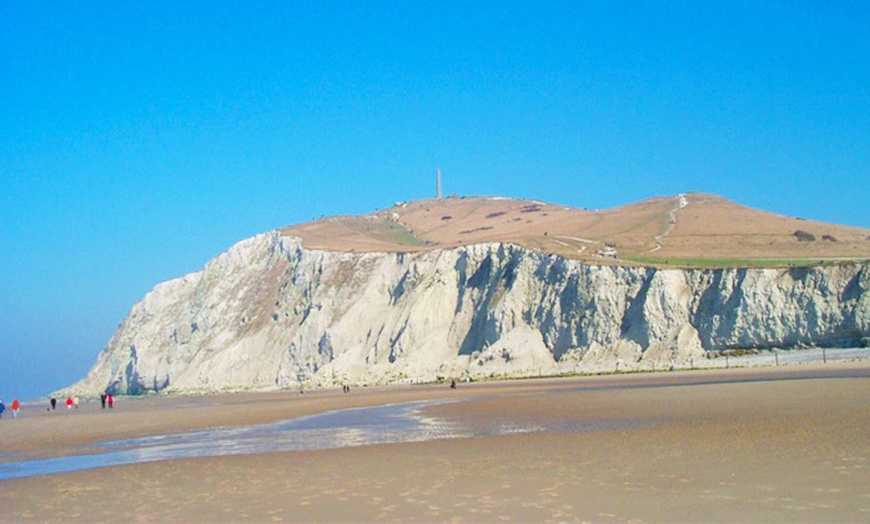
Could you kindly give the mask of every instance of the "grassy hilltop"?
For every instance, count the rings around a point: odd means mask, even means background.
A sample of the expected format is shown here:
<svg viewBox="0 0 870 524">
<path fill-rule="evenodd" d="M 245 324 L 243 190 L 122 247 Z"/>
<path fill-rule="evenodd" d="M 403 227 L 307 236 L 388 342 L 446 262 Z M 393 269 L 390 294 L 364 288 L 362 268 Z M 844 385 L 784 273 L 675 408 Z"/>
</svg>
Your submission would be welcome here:
<svg viewBox="0 0 870 524">
<path fill-rule="evenodd" d="M 486 242 L 514 243 L 531 249 L 592 263 L 689 267 L 763 267 L 800 266 L 870 259 L 870 229 L 830 224 L 780 215 L 744 206 L 715 195 L 689 193 L 670 197 L 657 197 L 604 210 L 589 210 L 539 202 L 504 198 L 454 197 L 407 202 L 368 215 L 332 217 L 284 228 L 282 234 L 300 237 L 307 248 L 351 252 L 416 252 Z"/>
</svg>

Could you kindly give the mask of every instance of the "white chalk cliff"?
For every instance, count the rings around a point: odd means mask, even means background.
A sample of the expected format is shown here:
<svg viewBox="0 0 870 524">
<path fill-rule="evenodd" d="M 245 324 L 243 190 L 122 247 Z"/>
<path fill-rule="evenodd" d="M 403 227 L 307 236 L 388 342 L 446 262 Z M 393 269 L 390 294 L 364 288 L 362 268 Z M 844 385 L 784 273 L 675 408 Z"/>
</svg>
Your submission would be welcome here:
<svg viewBox="0 0 870 524">
<path fill-rule="evenodd" d="M 591 265 L 506 244 L 483 244 L 417 253 L 344 253 L 304 249 L 300 240 L 272 232 L 244 240 L 208 263 L 203 270 L 158 285 L 133 307 L 88 374 L 70 389 L 87 395 L 102 392 L 137 394 L 152 391 L 184 392 L 379 383 L 501 375 L 531 375 L 600 369 L 686 366 L 713 352 L 731 348 L 785 348 L 805 346 L 852 346 L 870 338 L 870 265 L 857 263 L 808 268 L 687 270 Z"/>
</svg>

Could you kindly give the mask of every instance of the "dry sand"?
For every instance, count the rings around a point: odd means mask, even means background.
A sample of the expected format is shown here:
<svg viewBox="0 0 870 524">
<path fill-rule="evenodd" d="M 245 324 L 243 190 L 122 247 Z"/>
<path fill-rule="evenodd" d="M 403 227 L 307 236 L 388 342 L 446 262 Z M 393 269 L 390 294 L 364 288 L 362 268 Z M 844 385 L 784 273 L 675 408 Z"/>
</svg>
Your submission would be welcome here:
<svg viewBox="0 0 870 524">
<path fill-rule="evenodd" d="M 472 424 L 599 424 L 598 430 L 571 430 L 312 451 L 173 460 L 0 481 L 0 521 L 107 521 L 111 520 L 208 521 L 363 521 L 386 520 L 462 521 L 870 521 L 870 407 L 870 363 L 855 363 L 463 384 L 454 392 L 442 385 L 357 389 L 347 396 L 339 391 L 258 393 L 193 397 L 120 399 L 114 410 L 102 410 L 94 402 L 76 410 L 22 412 L 20 419 L 0 419 L 0 461 L 16 460 L 76 453 L 79 446 L 102 441 L 210 427 L 273 421 L 335 409 L 425 399 L 463 397 L 470 400 L 428 408 L 431 415 Z"/>
</svg>

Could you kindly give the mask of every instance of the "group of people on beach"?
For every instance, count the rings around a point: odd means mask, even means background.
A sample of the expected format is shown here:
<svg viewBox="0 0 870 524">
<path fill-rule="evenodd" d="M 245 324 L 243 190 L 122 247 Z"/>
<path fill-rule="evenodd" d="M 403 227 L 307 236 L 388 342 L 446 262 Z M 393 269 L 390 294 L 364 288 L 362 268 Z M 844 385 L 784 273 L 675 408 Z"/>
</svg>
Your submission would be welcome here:
<svg viewBox="0 0 870 524">
<path fill-rule="evenodd" d="M 102 409 L 106 409 L 108 403 L 108 408 L 112 409 L 114 405 L 114 399 L 113 395 L 103 392 L 100 397 L 101 405 Z"/>
<path fill-rule="evenodd" d="M 20 403 L 17 398 L 12 401 L 11 405 L 11 409 L 13 414 L 13 418 L 17 418 L 20 408 Z M 1 398 L 0 400 L 0 419 L 7 408 L 6 407 Z"/>
<path fill-rule="evenodd" d="M 110 408 L 113 408 L 114 404 L 114 397 L 110 394 L 103 392 L 100 397 L 102 409 Z M 70 396 L 66 398 L 65 403 L 68 409 L 78 409 L 79 405 L 79 396 L 72 397 Z M 57 397 L 51 396 L 49 403 L 48 411 L 56 410 L 58 402 Z"/>
<path fill-rule="evenodd" d="M 114 399 L 113 395 L 103 392 L 100 397 L 102 409 L 108 408 L 111 409 L 114 407 Z M 78 409 L 79 405 L 79 396 L 67 396 L 65 403 L 68 409 Z M 20 401 L 17 398 L 12 401 L 10 408 L 11 407 L 13 418 L 17 418 L 20 411 L 21 405 Z M 58 402 L 57 397 L 51 396 L 49 402 L 49 406 L 47 407 L 47 411 L 51 411 L 56 410 Z M 1 418 L 6 409 L 6 405 L 0 399 L 0 418 Z"/>
<path fill-rule="evenodd" d="M 78 409 L 79 405 L 79 397 L 67 397 L 65 403 L 68 409 Z M 46 410 L 55 410 L 57 406 L 57 401 L 56 397 L 52 396 L 49 402 L 49 406 Z"/>
</svg>

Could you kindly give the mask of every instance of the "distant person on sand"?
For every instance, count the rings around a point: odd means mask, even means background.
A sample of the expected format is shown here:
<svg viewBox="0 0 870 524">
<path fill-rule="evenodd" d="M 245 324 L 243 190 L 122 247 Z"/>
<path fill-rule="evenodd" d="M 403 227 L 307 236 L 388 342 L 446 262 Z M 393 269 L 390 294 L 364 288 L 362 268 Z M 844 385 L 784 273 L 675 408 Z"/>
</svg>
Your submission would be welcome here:
<svg viewBox="0 0 870 524">
<path fill-rule="evenodd" d="M 451 381 L 450 388 L 452 389 L 456 389 L 456 383 L 455 379 L 452 379 Z"/>
<path fill-rule="evenodd" d="M 102 394 L 101 392 L 100 398 L 102 409 L 106 409 L 107 397 L 107 395 L 104 391 Z"/>
<path fill-rule="evenodd" d="M 72 397 L 67 397 L 66 401 L 66 405 L 68 409 L 72 409 L 73 404 L 73 400 Z"/>
<path fill-rule="evenodd" d="M 53 395 L 50 400 L 50 406 L 51 410 L 56 410 L 57 400 Z"/>
<path fill-rule="evenodd" d="M 5 409 L 5 405 L 1 399 L 0 401 L 0 418 L 2 418 L 2 415 L 6 408 Z"/>
<path fill-rule="evenodd" d="M 17 399 L 13 399 L 11 406 L 13 414 L 13 418 L 17 418 L 20 407 L 19 399 L 15 398 Z"/>
<path fill-rule="evenodd" d="M 79 397 L 77 396 L 76 395 L 73 399 L 73 404 L 76 410 L 77 409 L 79 408 Z"/>
<path fill-rule="evenodd" d="M 107 398 L 108 407 L 111 409 L 112 407 L 113 409 L 114 400 L 113 395 L 109 394 Z"/>
</svg>

